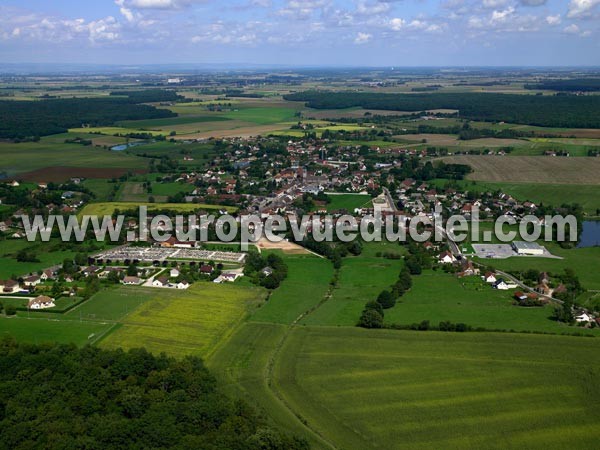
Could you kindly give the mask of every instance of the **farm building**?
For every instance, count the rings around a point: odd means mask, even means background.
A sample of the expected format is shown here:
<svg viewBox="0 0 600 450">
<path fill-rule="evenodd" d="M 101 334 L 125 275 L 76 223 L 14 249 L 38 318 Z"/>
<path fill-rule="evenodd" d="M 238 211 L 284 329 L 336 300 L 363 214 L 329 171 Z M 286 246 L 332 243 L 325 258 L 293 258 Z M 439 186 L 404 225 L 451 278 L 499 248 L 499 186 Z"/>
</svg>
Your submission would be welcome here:
<svg viewBox="0 0 600 450">
<path fill-rule="evenodd" d="M 515 241 L 512 244 L 514 251 L 519 255 L 535 256 L 539 256 L 544 254 L 544 248 L 538 244 L 534 242 Z"/>
</svg>

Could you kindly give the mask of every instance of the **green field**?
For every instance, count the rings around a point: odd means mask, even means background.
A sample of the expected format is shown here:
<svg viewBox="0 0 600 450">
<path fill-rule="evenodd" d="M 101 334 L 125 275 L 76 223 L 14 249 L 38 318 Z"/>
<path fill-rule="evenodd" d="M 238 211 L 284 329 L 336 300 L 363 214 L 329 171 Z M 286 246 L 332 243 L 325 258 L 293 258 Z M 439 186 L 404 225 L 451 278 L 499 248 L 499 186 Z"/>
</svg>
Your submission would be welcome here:
<svg viewBox="0 0 600 450">
<path fill-rule="evenodd" d="M 133 288 L 119 286 L 117 287 L 105 289 L 97 293 L 84 303 L 66 313 L 64 319 L 96 321 L 118 321 L 125 317 L 151 297 L 148 292 Z"/>
<path fill-rule="evenodd" d="M 352 326 L 357 323 L 361 312 L 366 302 L 375 299 L 382 290 L 387 289 L 396 281 L 402 266 L 402 261 L 385 259 L 375 256 L 377 252 L 390 252 L 403 253 L 403 249 L 395 243 L 364 243 L 363 254 L 357 257 L 348 257 L 344 259 L 340 270 L 338 283 L 332 294 L 331 298 L 309 316 L 303 320 L 303 323 L 314 325 L 343 325 Z"/>
<path fill-rule="evenodd" d="M 356 194 L 349 194 L 331 195 L 330 193 L 329 197 L 332 201 L 327 206 L 327 211 L 329 212 L 343 210 L 353 213 L 356 208 L 368 208 L 372 206 L 371 197 L 370 195 Z"/>
<path fill-rule="evenodd" d="M 0 171 L 5 171 L 10 175 L 53 166 L 58 166 L 84 168 L 120 168 L 137 169 L 146 167 L 146 162 L 132 156 L 118 152 L 76 144 L 68 144 L 52 142 L 49 138 L 42 138 L 40 142 L 14 143 L 0 142 L 0 152 L 2 159 L 0 166 Z"/>
<path fill-rule="evenodd" d="M 121 320 L 122 325 L 101 342 L 101 346 L 130 348 L 143 347 L 154 353 L 165 352 L 174 356 L 192 355 L 207 356 L 214 350 L 219 342 L 225 339 L 246 315 L 250 309 L 256 307 L 264 297 L 264 291 L 258 288 L 240 287 L 236 285 L 216 285 L 212 283 L 197 283 L 185 291 L 167 289 L 147 288 L 122 288 L 131 290 L 133 297 L 130 301 L 134 304 L 141 298 L 146 299 L 138 308 Z"/>
<path fill-rule="evenodd" d="M 32 273 L 63 262 L 67 258 L 73 258 L 76 252 L 68 251 L 49 251 L 48 246 L 52 244 L 36 242 L 29 242 L 24 239 L 15 240 L 11 240 L 0 241 L 0 280 L 8 279 L 14 276 L 20 276 Z M 20 262 L 16 260 L 17 253 L 24 249 L 31 250 L 35 255 L 39 262 Z M 57 241 L 53 241 L 55 245 Z"/>
<path fill-rule="evenodd" d="M 192 192 L 195 188 L 194 184 L 184 183 L 172 182 L 170 183 L 154 183 L 152 186 L 152 195 L 166 196 L 170 196 L 175 195 L 181 192 L 186 193 Z"/>
<path fill-rule="evenodd" d="M 133 121 L 124 121 L 117 124 L 119 127 L 149 130 L 163 130 L 167 131 L 177 125 L 183 125 L 197 123 L 222 121 L 230 119 L 219 116 L 213 116 L 206 114 L 208 115 L 194 116 L 186 116 L 162 119 L 137 120 Z"/>
<path fill-rule="evenodd" d="M 0 316 L 0 336 L 10 336 L 17 340 L 37 344 L 53 342 L 66 343 L 74 343 L 78 345 L 82 345 L 94 342 L 105 333 L 109 331 L 113 324 L 109 323 L 68 321 L 64 320 L 38 318 L 17 317 L 7 318 Z"/>
<path fill-rule="evenodd" d="M 385 312 L 385 323 L 407 325 L 427 320 L 435 327 L 442 321 L 450 321 L 454 323 L 464 323 L 474 327 L 481 327 L 491 330 L 506 330 L 566 333 L 581 332 L 600 335 L 600 330 L 587 330 L 567 326 L 551 319 L 553 306 L 526 308 L 512 305 L 514 290 L 504 291 L 495 290 L 477 277 L 458 278 L 440 271 L 425 271 L 422 275 L 413 277 L 413 288 L 402 297 L 395 307 Z"/>
<path fill-rule="evenodd" d="M 114 184 L 105 179 L 87 179 L 83 181 L 83 186 L 93 192 L 96 196 L 94 200 L 100 202 L 104 202 L 108 201 L 108 195 L 113 191 Z"/>
<path fill-rule="evenodd" d="M 295 111 L 294 109 L 281 107 L 270 107 L 255 107 L 241 108 L 238 110 L 222 113 L 222 116 L 228 119 L 243 121 L 261 125 L 265 125 L 278 123 L 288 121 L 294 118 Z"/>
<path fill-rule="evenodd" d="M 123 211 L 135 209 L 139 206 L 147 206 L 149 211 L 163 209 L 167 209 L 183 213 L 191 213 L 198 210 L 218 210 L 223 209 L 233 213 L 237 208 L 233 207 L 216 205 L 194 204 L 164 203 L 148 203 L 144 202 L 140 203 L 136 202 L 112 202 L 108 203 L 104 203 L 95 203 L 86 205 L 81 212 L 80 215 L 97 215 L 101 216 L 106 215 L 110 215 L 117 209 Z"/>
<path fill-rule="evenodd" d="M 212 372 L 222 380 L 223 389 L 229 395 L 244 399 L 255 407 L 275 424 L 287 432 L 302 436 L 309 440 L 312 449 L 329 449 L 322 439 L 308 431 L 296 415 L 275 394 L 271 388 L 271 370 L 273 358 L 277 356 L 277 348 L 283 341 L 288 331 L 288 327 L 280 324 L 246 322 L 239 327 L 228 342 L 207 359 L 207 365 Z"/>
<path fill-rule="evenodd" d="M 596 339 L 550 336 L 500 334 L 373 331 L 349 328 L 302 327 L 294 329 L 281 351 L 274 368 L 274 387 L 293 410 L 312 428 L 340 448 L 431 449 L 533 449 L 564 448 L 597 449 L 597 434 L 600 424 L 600 414 L 595 406 L 600 397 L 597 381 L 600 374 L 600 360 L 589 356 L 599 353 L 600 343 Z"/>
<path fill-rule="evenodd" d="M 267 303 L 253 314 L 251 321 L 270 322 L 290 324 L 302 314 L 322 301 L 328 289 L 333 276 L 333 266 L 329 260 L 312 256 L 296 256 L 281 254 L 288 267 L 288 275 L 279 288 L 272 293 Z"/>
</svg>

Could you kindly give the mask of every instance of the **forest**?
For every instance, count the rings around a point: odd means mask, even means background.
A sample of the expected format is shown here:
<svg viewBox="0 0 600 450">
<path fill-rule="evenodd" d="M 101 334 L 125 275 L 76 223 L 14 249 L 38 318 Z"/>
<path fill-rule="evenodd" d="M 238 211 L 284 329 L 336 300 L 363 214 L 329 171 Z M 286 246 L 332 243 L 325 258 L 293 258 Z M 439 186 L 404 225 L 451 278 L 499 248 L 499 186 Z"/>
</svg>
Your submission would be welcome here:
<svg viewBox="0 0 600 450">
<path fill-rule="evenodd" d="M 165 118 L 178 116 L 167 109 L 158 109 L 153 106 L 137 103 L 163 97 L 158 95 L 146 96 L 135 96 L 131 97 L 89 98 L 55 99 L 34 101 L 0 101 L 0 138 L 11 139 L 33 139 L 48 135 L 67 132 L 69 128 L 75 128 L 87 125 L 94 127 L 114 125 L 117 121 Z"/>
<path fill-rule="evenodd" d="M 551 90 L 563 92 L 595 92 L 600 91 L 600 78 L 580 78 L 578 79 L 546 80 L 541 81 L 538 83 L 524 85 L 526 89 L 541 90 Z"/>
<path fill-rule="evenodd" d="M 316 91 L 304 91 L 283 96 L 286 100 L 306 102 L 307 106 L 316 109 L 341 109 L 355 107 L 371 109 L 402 111 L 424 111 L 440 109 L 449 109 L 458 110 L 460 117 L 473 120 L 493 122 L 505 122 L 547 127 L 586 128 L 600 128 L 600 98 L 592 96 L 556 95 L 552 96 L 478 93 L 430 93 L 398 94 Z"/>
<path fill-rule="evenodd" d="M 200 359 L 193 357 L 177 360 L 164 355 L 154 356 L 143 349 L 125 351 L 62 345 L 48 345 L 36 346 L 16 343 L 8 338 L 0 341 L 0 449 L 60 448 L 145 449 L 151 448 L 204 449 L 280 449 L 299 450 L 309 448 L 304 441 L 283 435 L 266 425 L 256 412 L 243 402 L 230 400 L 219 393 L 217 380 L 209 373 Z"/>
</svg>

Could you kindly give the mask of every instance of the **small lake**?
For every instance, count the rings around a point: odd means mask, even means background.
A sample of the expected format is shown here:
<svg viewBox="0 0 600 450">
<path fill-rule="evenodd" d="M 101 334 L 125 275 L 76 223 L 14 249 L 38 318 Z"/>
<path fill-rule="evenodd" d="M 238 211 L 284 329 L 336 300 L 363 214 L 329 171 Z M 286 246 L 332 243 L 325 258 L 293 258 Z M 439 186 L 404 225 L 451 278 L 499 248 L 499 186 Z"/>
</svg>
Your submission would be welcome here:
<svg viewBox="0 0 600 450">
<path fill-rule="evenodd" d="M 580 240 L 577 246 L 579 248 L 592 247 L 596 246 L 600 246 L 600 221 L 584 221 L 582 224 L 582 232 L 580 236 Z"/>
<path fill-rule="evenodd" d="M 134 143 L 121 144 L 110 148 L 111 151 L 123 151 L 129 149 L 127 148 L 135 147 L 148 144 L 146 143 L 148 142 L 132 142 Z"/>
</svg>

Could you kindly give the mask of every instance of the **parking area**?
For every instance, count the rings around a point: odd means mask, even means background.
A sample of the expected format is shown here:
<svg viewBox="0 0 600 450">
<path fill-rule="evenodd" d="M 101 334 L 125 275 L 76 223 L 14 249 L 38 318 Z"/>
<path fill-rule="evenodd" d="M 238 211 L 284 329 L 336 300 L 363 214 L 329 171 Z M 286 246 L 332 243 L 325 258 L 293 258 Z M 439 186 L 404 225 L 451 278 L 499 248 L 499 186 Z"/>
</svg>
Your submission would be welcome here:
<svg viewBox="0 0 600 450">
<path fill-rule="evenodd" d="M 482 258 L 505 259 L 514 256 L 518 256 L 510 244 L 491 244 L 472 244 L 473 249 L 477 257 Z"/>
</svg>

